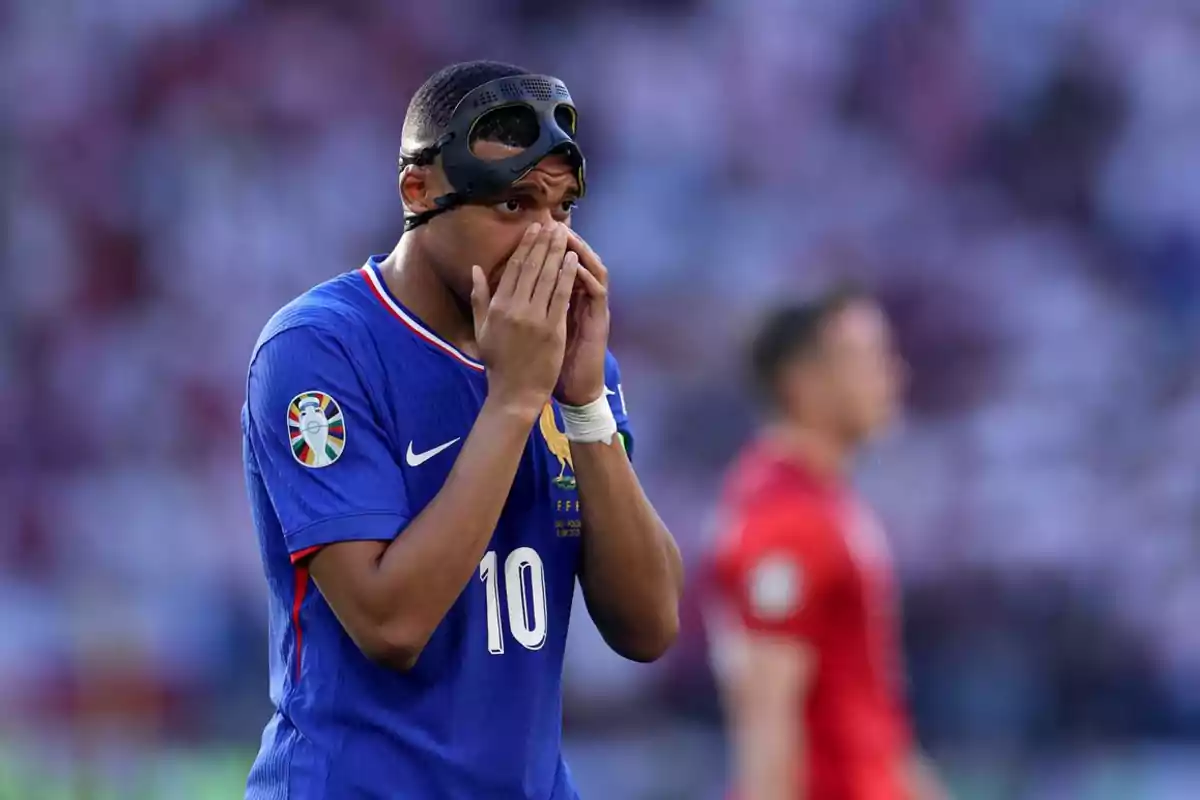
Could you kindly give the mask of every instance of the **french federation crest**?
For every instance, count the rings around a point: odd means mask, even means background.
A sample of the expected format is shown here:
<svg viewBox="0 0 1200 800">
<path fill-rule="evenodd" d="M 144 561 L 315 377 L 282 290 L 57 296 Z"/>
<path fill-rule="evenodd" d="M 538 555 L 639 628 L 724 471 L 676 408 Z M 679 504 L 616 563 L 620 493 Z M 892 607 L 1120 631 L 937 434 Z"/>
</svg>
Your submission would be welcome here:
<svg viewBox="0 0 1200 800">
<path fill-rule="evenodd" d="M 559 475 L 553 480 L 554 485 L 560 488 L 570 490 L 576 488 L 576 480 L 574 476 L 572 456 L 569 443 L 564 433 L 559 429 L 552 404 L 547 402 L 542 411 L 539 422 L 539 429 L 551 454 L 556 458 L 560 467 Z"/>
<path fill-rule="evenodd" d="M 288 406 L 287 421 L 292 454 L 299 463 L 309 468 L 321 468 L 333 464 L 343 452 L 346 436 L 344 419 L 340 406 L 330 395 L 315 390 L 298 394 Z"/>
</svg>

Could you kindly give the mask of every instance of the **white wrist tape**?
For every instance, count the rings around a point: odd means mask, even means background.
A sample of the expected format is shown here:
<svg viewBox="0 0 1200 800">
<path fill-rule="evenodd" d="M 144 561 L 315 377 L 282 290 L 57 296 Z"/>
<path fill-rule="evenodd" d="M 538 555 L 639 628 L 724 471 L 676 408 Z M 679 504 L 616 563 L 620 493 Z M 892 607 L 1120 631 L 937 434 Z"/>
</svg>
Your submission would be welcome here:
<svg viewBox="0 0 1200 800">
<path fill-rule="evenodd" d="M 606 396 L 602 394 L 599 398 L 583 406 L 560 405 L 566 437 L 569 442 L 582 443 L 598 443 L 611 444 L 618 431 L 614 415 Z"/>
</svg>

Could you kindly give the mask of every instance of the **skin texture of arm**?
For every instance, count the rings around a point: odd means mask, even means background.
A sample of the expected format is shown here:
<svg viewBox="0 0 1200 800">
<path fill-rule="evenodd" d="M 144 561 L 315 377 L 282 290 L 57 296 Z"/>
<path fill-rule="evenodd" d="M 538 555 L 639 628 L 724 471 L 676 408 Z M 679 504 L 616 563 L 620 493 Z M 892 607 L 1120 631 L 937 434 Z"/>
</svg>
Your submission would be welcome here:
<svg viewBox="0 0 1200 800">
<path fill-rule="evenodd" d="M 674 540 L 649 502 L 618 439 L 612 443 L 576 444 L 572 449 L 579 490 L 584 532 L 581 583 L 589 612 L 606 642 L 621 656 L 644 663 L 661 657 L 672 644 L 679 630 L 678 605 L 683 583 L 682 561 Z"/>
<path fill-rule="evenodd" d="M 507 499 L 533 419 L 485 404 L 441 492 L 392 542 L 352 541 L 327 546 L 313 556 L 309 572 L 348 634 L 369 658 L 400 670 L 411 668 L 434 630 L 476 571 Z"/>
<path fill-rule="evenodd" d="M 643 662 L 659 659 L 675 640 L 679 627 L 678 605 L 683 585 L 682 559 L 673 538 L 646 497 L 618 436 L 607 442 L 571 444 L 583 518 L 582 561 L 580 579 L 589 612 L 608 645 L 625 658 Z M 571 231 L 568 244 L 580 259 L 579 284 L 581 288 L 572 305 L 564 367 L 555 396 L 567 405 L 584 405 L 603 397 L 609 327 L 608 270 L 584 239 Z"/>
<path fill-rule="evenodd" d="M 811 800 L 804 797 L 806 736 L 800 711 L 812 681 L 815 669 L 815 657 L 806 646 L 797 641 L 747 632 L 737 634 L 736 653 L 729 656 L 721 676 L 724 697 L 733 731 L 735 783 L 739 800 Z"/>
</svg>

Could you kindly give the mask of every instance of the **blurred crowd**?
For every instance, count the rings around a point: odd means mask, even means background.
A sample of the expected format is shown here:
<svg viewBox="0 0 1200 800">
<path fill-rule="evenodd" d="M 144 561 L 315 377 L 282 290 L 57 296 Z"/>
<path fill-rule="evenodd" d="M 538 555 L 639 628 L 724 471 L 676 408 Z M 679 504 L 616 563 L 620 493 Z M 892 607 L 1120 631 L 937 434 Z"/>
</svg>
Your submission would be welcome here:
<svg viewBox="0 0 1200 800">
<path fill-rule="evenodd" d="M 755 423 L 742 369 L 743 343 L 764 305 L 849 277 L 874 289 L 890 310 L 914 377 L 906 421 L 861 464 L 861 486 L 888 525 L 906 594 L 906 638 L 918 728 L 929 745 L 1007 747 L 1200 735 L 1200 246 L 1200 7 L 1189 0 L 646 0 L 603 3 L 343 0 L 336 4 L 274 0 L 15 0 L 0 10 L 0 219 L 0 397 L 5 408 L 0 469 L 0 734 L 56 738 L 80 729 L 254 744 L 266 714 L 265 587 L 244 498 L 238 417 L 250 347 L 271 312 L 307 287 L 390 249 L 403 229 L 394 166 L 408 96 L 442 64 L 491 57 L 563 77 L 579 105 L 591 186 L 575 222 L 613 272 L 614 342 L 638 442 L 638 472 L 693 565 L 702 554 L 720 471 Z M 665 717 L 715 724 L 716 712 L 693 595 L 685 638 L 670 660 L 651 669 L 618 661 L 579 615 L 566 678 L 572 730 L 619 730 Z"/>
</svg>

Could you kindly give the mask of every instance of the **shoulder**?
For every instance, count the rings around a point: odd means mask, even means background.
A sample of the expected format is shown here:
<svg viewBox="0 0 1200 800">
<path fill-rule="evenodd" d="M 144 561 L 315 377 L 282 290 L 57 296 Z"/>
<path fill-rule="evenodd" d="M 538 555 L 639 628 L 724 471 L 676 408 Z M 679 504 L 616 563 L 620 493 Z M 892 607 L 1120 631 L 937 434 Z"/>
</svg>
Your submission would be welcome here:
<svg viewBox="0 0 1200 800">
<path fill-rule="evenodd" d="M 287 303 L 270 318 L 260 333 L 251 356 L 252 366 L 265 351 L 285 351 L 294 346 L 304 346 L 318 339 L 351 353 L 360 350 L 371 341 L 370 332 L 371 324 L 370 307 L 364 303 L 366 287 L 359 270 L 345 273 L 312 288 Z"/>
<path fill-rule="evenodd" d="M 759 445 L 749 445 L 726 474 L 721 504 L 725 530 L 722 537 L 726 547 L 748 552 L 778 549 L 812 550 L 822 548 L 836 540 L 836 513 L 826 493 L 786 463 L 763 452 Z"/>
<path fill-rule="evenodd" d="M 782 465 L 765 460 L 751 449 L 736 463 L 728 475 L 717 542 L 710 558 L 711 581 L 718 596 L 735 600 L 751 627 L 771 629 L 779 625 L 794 633 L 791 626 L 800 624 L 802 610 L 811 611 L 815 604 L 811 601 L 839 582 L 846 571 L 836 521 L 822 493 Z"/>
<path fill-rule="evenodd" d="M 361 301 L 359 294 L 365 290 L 365 281 L 354 273 L 346 273 L 313 288 L 289 302 L 273 315 L 262 330 L 252 352 L 246 376 L 246 407 L 251 421 L 275 414 L 278 408 L 310 395 L 344 403 L 359 398 L 365 404 L 384 386 L 386 372 L 381 354 L 372 331 L 371 308 Z"/>
<path fill-rule="evenodd" d="M 814 487 L 787 462 L 771 453 L 760 441 L 753 441 L 746 445 L 733 461 L 725 473 L 722 490 L 723 504 L 731 508 L 757 507 L 780 510 L 806 508 L 819 503 L 820 498 Z"/>
</svg>

